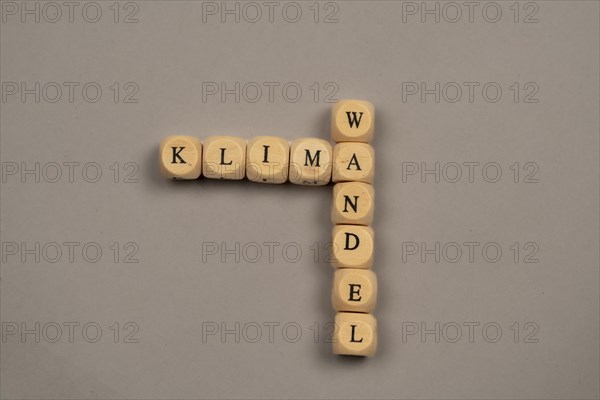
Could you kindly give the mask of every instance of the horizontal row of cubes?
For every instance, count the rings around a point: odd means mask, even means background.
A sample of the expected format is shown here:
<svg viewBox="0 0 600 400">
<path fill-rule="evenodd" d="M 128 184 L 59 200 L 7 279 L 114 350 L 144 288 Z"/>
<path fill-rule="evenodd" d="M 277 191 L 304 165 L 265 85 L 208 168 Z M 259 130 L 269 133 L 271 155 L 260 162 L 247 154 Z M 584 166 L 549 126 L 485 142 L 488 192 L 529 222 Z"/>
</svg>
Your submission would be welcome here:
<svg viewBox="0 0 600 400">
<path fill-rule="evenodd" d="M 291 145 L 286 139 L 270 136 L 255 137 L 247 142 L 244 138 L 232 136 L 211 136 L 205 139 L 203 144 L 198 138 L 190 136 L 169 136 L 160 143 L 159 160 L 162 172 L 165 177 L 176 179 L 196 179 L 202 176 L 212 179 L 242 180 L 246 177 L 253 182 L 280 184 L 288 181 L 302 185 L 324 185 L 330 182 L 354 181 L 372 183 L 374 176 L 374 150 L 369 144 L 354 142 L 337 143 L 334 147 L 326 140 L 314 138 L 303 138 L 292 141 Z"/>
</svg>

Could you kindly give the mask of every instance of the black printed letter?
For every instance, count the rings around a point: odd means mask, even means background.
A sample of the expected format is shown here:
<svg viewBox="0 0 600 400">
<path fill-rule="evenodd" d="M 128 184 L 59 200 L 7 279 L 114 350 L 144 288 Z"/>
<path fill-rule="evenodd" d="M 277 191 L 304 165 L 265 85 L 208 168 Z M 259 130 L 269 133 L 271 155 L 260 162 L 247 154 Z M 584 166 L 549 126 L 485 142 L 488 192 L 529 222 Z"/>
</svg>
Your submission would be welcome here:
<svg viewBox="0 0 600 400">
<path fill-rule="evenodd" d="M 177 164 L 177 160 L 175 159 L 179 159 L 180 160 L 179 163 L 186 163 L 185 160 L 178 154 L 186 147 L 179 147 L 179 149 L 178 151 L 176 147 L 172 147 L 173 153 L 173 155 L 172 162 L 170 163 Z"/>
</svg>

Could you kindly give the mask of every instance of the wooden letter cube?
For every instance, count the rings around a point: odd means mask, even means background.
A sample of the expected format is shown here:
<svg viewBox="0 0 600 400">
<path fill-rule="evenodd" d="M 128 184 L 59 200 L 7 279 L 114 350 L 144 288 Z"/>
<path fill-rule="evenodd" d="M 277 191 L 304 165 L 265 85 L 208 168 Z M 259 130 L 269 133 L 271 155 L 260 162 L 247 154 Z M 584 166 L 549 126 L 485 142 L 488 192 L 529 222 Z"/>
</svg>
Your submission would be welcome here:
<svg viewBox="0 0 600 400">
<path fill-rule="evenodd" d="M 371 225 L 374 214 L 374 191 L 372 185 L 360 182 L 346 182 L 344 183 L 338 183 L 334 185 L 333 193 L 332 216 L 332 223 L 337 224 Z"/>
<path fill-rule="evenodd" d="M 332 182 L 353 181 L 358 181 L 372 184 L 374 177 L 375 154 L 373 147 L 368 144 L 361 143 L 344 142 L 335 145 L 333 150 L 334 166 L 332 174 Z"/>
<path fill-rule="evenodd" d="M 332 139 L 336 142 L 358 142 L 367 143 L 372 140 L 374 132 L 374 119 L 375 117 L 373 104 L 367 101 L 355 100 L 341 100 L 333 106 L 331 123 Z"/>
<path fill-rule="evenodd" d="M 205 139 L 204 143 L 203 174 L 206 178 L 215 179 L 240 180 L 244 178 L 245 174 L 246 154 L 246 142 L 243 138 L 230 136 L 212 136 Z"/>
<path fill-rule="evenodd" d="M 373 315 L 360 313 L 338 312 L 335 318 L 335 328 L 333 338 L 333 352 L 336 354 L 358 356 L 374 356 L 377 346 L 377 322 Z"/>
<path fill-rule="evenodd" d="M 336 268 L 347 268 L 368 269 L 372 267 L 374 250 L 374 233 L 373 229 L 367 226 L 351 225 L 337 225 L 333 227 L 332 242 L 332 252 L 331 265 Z"/>
<path fill-rule="evenodd" d="M 290 149 L 288 141 L 278 137 L 262 136 L 253 138 L 249 141 L 247 146 L 246 175 L 248 179 L 255 182 L 279 184 L 286 182 L 288 178 L 289 162 L 289 155 Z"/>
<path fill-rule="evenodd" d="M 332 292 L 332 303 L 335 310 L 343 312 L 354 312 L 369 313 L 373 311 L 376 305 L 377 293 L 377 278 L 375 273 L 371 270 L 355 269 L 340 269 L 335 271 Z"/>
<path fill-rule="evenodd" d="M 166 177 L 174 179 L 196 179 L 201 175 L 202 159 L 202 144 L 197 138 L 189 136 L 168 136 L 161 141 L 159 148 L 159 161 L 161 173 Z"/>
<path fill-rule="evenodd" d="M 302 185 L 315 185 L 319 186 L 328 184 L 331 180 L 332 164 L 333 157 L 331 144 L 327 141 L 321 139 L 311 138 L 301 138 L 293 141 L 291 145 L 289 179 L 291 183 Z"/>
</svg>

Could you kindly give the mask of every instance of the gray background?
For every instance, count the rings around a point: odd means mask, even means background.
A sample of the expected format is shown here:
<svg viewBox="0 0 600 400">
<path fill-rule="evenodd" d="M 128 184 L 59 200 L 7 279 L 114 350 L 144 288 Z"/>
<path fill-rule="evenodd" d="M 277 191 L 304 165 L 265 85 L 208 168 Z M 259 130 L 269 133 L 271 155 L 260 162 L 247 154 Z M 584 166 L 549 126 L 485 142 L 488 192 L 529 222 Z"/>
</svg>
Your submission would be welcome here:
<svg viewBox="0 0 600 400">
<path fill-rule="evenodd" d="M 238 23 L 203 14 L 202 1 L 141 1 L 120 5 L 119 23 L 113 22 L 113 2 L 96 2 L 104 13 L 96 24 L 81 18 L 85 2 L 78 3 L 72 23 L 65 14 L 54 24 L 5 14 L 1 27 L 1 81 L 19 84 L 78 82 L 72 103 L 65 92 L 55 104 L 53 91 L 40 98 L 9 96 L 1 103 L 1 156 L 4 168 L 40 165 L 40 183 L 31 175 L 6 175 L 1 190 L 1 241 L 31 247 L 40 242 L 40 262 L 4 252 L 1 270 L 1 318 L 4 330 L 16 326 L 34 330 L 40 322 L 39 344 L 33 334 L 6 335 L 1 345 L 1 397 L 9 398 L 599 398 L 598 60 L 599 4 L 594 1 L 540 1 L 518 4 L 518 22 L 514 22 L 514 2 L 477 3 L 471 23 L 465 7 L 460 21 L 450 23 L 454 10 L 440 2 L 441 21 L 403 13 L 410 5 L 392 1 L 342 1 L 319 5 L 319 23 L 314 23 L 314 2 L 297 2 L 303 14 L 295 24 L 282 18 L 283 1 L 277 6 L 272 24 L 266 14 L 254 24 L 243 19 L 255 16 L 248 7 Z M 323 97 L 334 90 L 333 99 L 368 98 L 376 105 L 376 259 L 374 268 L 379 278 L 379 350 L 376 358 L 359 360 L 332 356 L 327 337 L 334 314 L 329 301 L 332 270 L 325 260 L 330 231 L 331 186 L 316 188 L 202 180 L 177 184 L 158 177 L 157 143 L 168 134 L 304 137 L 329 138 L 329 104 Z M 257 83 L 265 88 L 260 99 L 209 96 L 203 100 L 203 82 Z M 403 82 L 425 82 L 429 88 L 454 82 L 464 88 L 461 100 L 450 102 L 451 90 L 436 103 L 433 95 L 403 97 Z M 53 263 L 48 243 L 79 242 L 71 263 L 66 253 Z M 51 184 L 53 164 L 80 162 L 70 183 L 65 166 L 61 180 Z M 101 167 L 102 179 L 92 184 L 81 176 L 82 165 L 95 162 Z M 102 87 L 102 98 L 94 103 L 81 97 L 82 86 L 93 81 Z M 441 176 L 402 175 L 402 171 L 420 164 L 431 169 L 439 162 Z M 96 264 L 81 257 L 81 248 L 91 242 L 102 248 L 102 258 Z M 461 179 L 452 184 L 456 163 L 479 162 L 471 183 L 464 165 Z M 498 102 L 485 101 L 480 90 L 489 81 L 503 89 Z M 207 255 L 207 242 L 240 250 L 237 255 Z M 282 96 L 281 88 L 290 81 L 303 90 L 296 103 Z M 126 83 L 138 85 L 137 103 L 123 103 Z M 205 335 L 207 327 L 234 329 L 239 322 L 239 335 Z M 136 263 L 124 263 L 127 242 L 137 244 Z M 411 245 L 431 249 L 440 246 L 438 263 L 434 254 L 410 254 Z M 123 183 L 128 161 L 138 166 L 133 183 Z M 494 168 L 481 173 L 487 162 L 501 166 L 502 176 L 493 184 Z M 492 19 L 497 5 L 503 16 L 493 24 L 481 16 L 484 6 Z M 524 182 L 527 162 L 535 171 L 536 182 Z M 470 102 L 464 81 L 479 83 Z M 122 89 L 116 103 L 109 87 L 117 81 Z M 278 82 L 271 102 L 264 82 Z M 440 334 L 408 334 L 411 328 L 435 330 Z M 478 243 L 471 261 L 464 242 Z M 121 249 L 116 263 L 110 245 L 116 241 Z M 510 88 L 516 81 L 521 89 L 517 103 Z M 121 173 L 116 184 L 111 166 L 117 161 Z M 96 325 L 103 330 L 97 342 L 90 343 Z M 134 24 L 121 21 L 137 7 Z M 71 344 L 67 323 L 77 323 Z M 62 336 L 53 344 L 56 324 L 62 327 Z M 534 11 L 537 22 L 524 23 L 523 18 Z M 519 162 L 518 184 L 510 166 Z M 522 102 L 535 87 L 534 103 Z M 322 22 L 334 10 L 337 23 Z M 267 242 L 276 242 L 270 261 Z M 255 245 L 263 251 L 254 263 Z M 503 251 L 494 263 L 496 245 Z M 455 261 L 457 245 L 464 251 Z M 470 341 L 468 323 L 475 327 Z M 516 259 L 513 242 L 521 249 Z M 115 321 L 120 334 L 115 344 Z"/>
</svg>

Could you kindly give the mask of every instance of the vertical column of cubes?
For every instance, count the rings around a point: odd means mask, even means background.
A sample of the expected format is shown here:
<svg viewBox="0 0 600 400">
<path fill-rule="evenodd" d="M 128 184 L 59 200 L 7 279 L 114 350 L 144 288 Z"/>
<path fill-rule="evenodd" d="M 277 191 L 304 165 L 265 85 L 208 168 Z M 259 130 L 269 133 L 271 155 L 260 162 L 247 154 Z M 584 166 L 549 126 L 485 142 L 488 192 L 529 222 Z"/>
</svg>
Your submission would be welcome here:
<svg viewBox="0 0 600 400">
<path fill-rule="evenodd" d="M 369 102 L 357 100 L 341 100 L 332 109 L 332 138 L 336 143 L 333 149 L 333 165 L 332 178 L 333 184 L 332 221 L 334 225 L 332 234 L 333 254 L 332 266 L 336 268 L 332 288 L 332 304 L 336 311 L 333 350 L 335 354 L 358 356 L 371 356 L 375 354 L 377 346 L 377 322 L 372 313 L 375 307 L 377 298 L 377 278 L 372 270 L 374 246 L 374 230 L 369 226 L 373 223 L 375 201 L 373 185 L 375 158 L 374 150 L 370 144 L 374 133 L 374 106 Z"/>
</svg>

